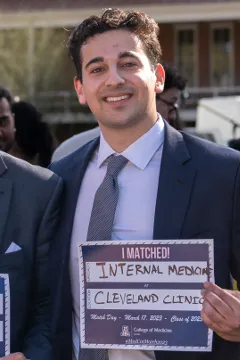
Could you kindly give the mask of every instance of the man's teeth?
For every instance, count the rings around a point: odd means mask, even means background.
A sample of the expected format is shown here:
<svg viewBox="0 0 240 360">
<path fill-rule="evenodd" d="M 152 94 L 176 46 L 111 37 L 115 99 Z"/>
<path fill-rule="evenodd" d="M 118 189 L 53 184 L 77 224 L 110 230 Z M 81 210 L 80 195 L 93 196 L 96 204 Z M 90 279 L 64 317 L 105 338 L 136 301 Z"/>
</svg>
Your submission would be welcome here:
<svg viewBox="0 0 240 360">
<path fill-rule="evenodd" d="M 109 102 L 111 102 L 123 100 L 129 97 L 129 95 L 122 95 L 124 96 L 114 97 L 107 97 L 107 99 L 105 99 Z"/>
</svg>

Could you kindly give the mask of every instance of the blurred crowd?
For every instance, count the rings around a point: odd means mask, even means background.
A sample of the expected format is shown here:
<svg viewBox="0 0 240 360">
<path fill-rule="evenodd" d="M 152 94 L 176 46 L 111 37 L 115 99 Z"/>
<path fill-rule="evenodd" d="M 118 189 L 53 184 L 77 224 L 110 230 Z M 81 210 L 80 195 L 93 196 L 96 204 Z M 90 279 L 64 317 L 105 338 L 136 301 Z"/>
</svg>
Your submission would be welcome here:
<svg viewBox="0 0 240 360">
<path fill-rule="evenodd" d="M 0 150 L 8 153 L 16 157 L 24 160 L 34 165 L 38 165 L 43 167 L 47 167 L 54 161 L 59 160 L 100 135 L 100 130 L 98 126 L 90 130 L 84 131 L 74 135 L 59 145 L 49 126 L 43 119 L 43 115 L 32 103 L 25 101 L 14 100 L 14 97 L 7 88 L 0 86 Z M 180 74 L 176 68 L 164 64 L 166 78 L 165 79 L 164 91 L 160 94 L 156 94 L 156 102 L 157 110 L 166 121 L 177 130 L 184 130 L 183 122 L 180 117 L 179 112 L 179 107 L 188 81 Z M 232 139 L 227 143 L 230 148 L 240 151 L 240 139 Z"/>
</svg>

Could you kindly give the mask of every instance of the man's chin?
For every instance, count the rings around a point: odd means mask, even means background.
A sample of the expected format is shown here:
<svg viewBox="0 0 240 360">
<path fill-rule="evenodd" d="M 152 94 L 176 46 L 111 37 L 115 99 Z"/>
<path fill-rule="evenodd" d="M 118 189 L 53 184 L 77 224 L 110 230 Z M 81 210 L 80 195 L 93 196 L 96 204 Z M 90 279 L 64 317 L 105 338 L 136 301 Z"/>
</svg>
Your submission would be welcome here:
<svg viewBox="0 0 240 360">
<path fill-rule="evenodd" d="M 105 121 L 100 121 L 99 119 L 99 122 L 103 124 L 104 127 L 115 129 L 119 129 L 130 128 L 136 124 L 136 118 L 138 119 L 139 118 L 127 114 L 127 115 L 114 116 L 110 118 L 106 119 L 103 120 Z"/>
</svg>

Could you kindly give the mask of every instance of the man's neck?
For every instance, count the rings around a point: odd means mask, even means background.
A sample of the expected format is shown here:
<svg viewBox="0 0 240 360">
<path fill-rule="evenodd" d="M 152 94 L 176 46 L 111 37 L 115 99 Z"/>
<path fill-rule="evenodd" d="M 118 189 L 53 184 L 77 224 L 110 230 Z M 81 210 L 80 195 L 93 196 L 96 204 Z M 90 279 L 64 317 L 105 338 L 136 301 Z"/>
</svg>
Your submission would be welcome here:
<svg viewBox="0 0 240 360">
<path fill-rule="evenodd" d="M 118 153 L 122 153 L 125 150 L 142 136 L 149 131 L 156 122 L 157 120 L 157 116 L 155 120 L 155 121 L 148 122 L 144 123 L 137 127 L 135 126 L 130 127 L 126 128 L 107 128 L 100 125 L 101 131 L 103 135 L 106 142 L 110 145 L 112 149 Z"/>
</svg>

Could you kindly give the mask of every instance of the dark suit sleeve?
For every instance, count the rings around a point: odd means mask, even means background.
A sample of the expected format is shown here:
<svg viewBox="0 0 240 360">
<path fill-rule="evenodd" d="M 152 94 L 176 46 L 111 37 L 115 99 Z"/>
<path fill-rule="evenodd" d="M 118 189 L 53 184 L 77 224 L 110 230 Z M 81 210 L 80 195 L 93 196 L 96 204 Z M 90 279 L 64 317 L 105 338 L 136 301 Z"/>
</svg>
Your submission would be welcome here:
<svg viewBox="0 0 240 360">
<path fill-rule="evenodd" d="M 46 207 L 45 211 L 38 229 L 36 240 L 36 246 L 35 271 L 33 275 L 32 292 L 32 308 L 29 312 L 29 328 L 22 351 L 27 358 L 33 360 L 51 360 L 52 358 L 50 324 L 51 318 L 50 307 L 51 309 L 49 290 L 49 286 L 48 255 L 50 243 L 57 229 L 60 211 L 62 187 L 62 181 L 54 174 L 54 182 L 55 186 L 52 186 L 53 189 Z"/>
<path fill-rule="evenodd" d="M 236 177 L 235 186 L 234 196 L 233 209 L 233 216 L 232 237 L 232 241 L 230 251 L 230 270 L 233 277 L 237 282 L 239 291 L 240 289 L 240 163 L 239 165 Z"/>
</svg>

